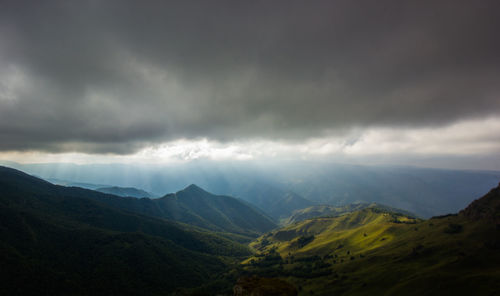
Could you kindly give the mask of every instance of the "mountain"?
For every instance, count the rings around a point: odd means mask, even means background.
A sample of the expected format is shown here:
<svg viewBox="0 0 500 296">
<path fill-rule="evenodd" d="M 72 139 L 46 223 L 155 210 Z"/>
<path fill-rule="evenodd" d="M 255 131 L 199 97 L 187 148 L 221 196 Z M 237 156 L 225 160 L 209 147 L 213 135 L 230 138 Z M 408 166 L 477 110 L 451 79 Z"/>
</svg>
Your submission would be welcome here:
<svg viewBox="0 0 500 296">
<path fill-rule="evenodd" d="M 160 199 L 154 201 L 163 211 L 164 217 L 218 231 L 223 231 L 244 234 L 263 233 L 277 227 L 269 218 L 254 207 L 242 201 L 232 197 L 220 195 L 214 195 L 193 184 L 176 193 L 167 195 Z"/>
<path fill-rule="evenodd" d="M 493 189 L 487 194 L 481 198 L 472 202 L 468 207 L 461 211 L 461 214 L 471 219 L 476 220 L 482 220 L 491 222 L 500 225 L 500 183 L 499 186 Z"/>
<path fill-rule="evenodd" d="M 114 208 L 120 209 L 140 214 L 185 223 L 212 231 L 221 232 L 228 232 L 249 237 L 255 237 L 276 227 L 273 221 L 257 209 L 238 199 L 227 196 L 214 195 L 193 184 L 178 192 L 165 195 L 164 197 L 155 199 L 141 198 L 120 197 L 112 195 L 103 195 L 103 194 L 91 197 Z"/>
<path fill-rule="evenodd" d="M 99 188 L 107 187 L 111 187 L 110 185 L 98 184 L 89 183 L 81 182 L 76 182 L 65 180 L 54 178 L 41 178 L 53 184 L 58 185 L 69 187 L 82 187 L 80 188 L 95 190 Z M 38 177 L 37 175 L 34 176 Z"/>
<path fill-rule="evenodd" d="M 181 287 L 194 287 L 214 280 L 216 275 L 222 273 L 237 256 L 244 256 L 250 254 L 246 247 L 217 235 L 165 220 L 116 209 L 100 201 L 117 197 L 85 189 L 58 186 L 10 168 L 0 167 L 0 257 L 0 295 L 29 295 L 33 294 L 60 295 L 108 295 L 167 294 Z"/>
<path fill-rule="evenodd" d="M 372 208 L 380 210 L 378 211 L 383 211 L 395 213 L 401 213 L 406 215 L 410 217 L 415 217 L 417 216 L 406 211 L 401 210 L 386 206 L 375 203 L 356 203 L 342 206 L 319 205 L 306 208 L 294 211 L 293 213 L 289 218 L 285 220 L 284 225 L 288 225 L 305 220 L 318 217 L 336 217 L 344 214 L 349 213 L 367 208 Z"/>
<path fill-rule="evenodd" d="M 157 199 L 122 197 L 74 187 L 58 186 L 16 170 L 0 167 L 0 282 L 0 295 L 96 295 L 136 294 L 162 295 L 191 293 L 214 295 L 231 293 L 231 284 L 236 284 L 234 291 L 241 294 L 259 291 L 306 295 L 497 295 L 500 290 L 500 242 L 498 217 L 500 200 L 500 185 L 458 213 L 423 220 L 382 205 L 361 204 L 342 207 L 319 206 L 296 212 L 305 215 L 318 211 L 322 217 L 312 217 L 275 230 L 273 222 L 258 210 L 245 202 L 228 196 L 212 194 L 195 185 Z M 250 244 L 255 253 L 238 242 L 269 230 Z"/>
<path fill-rule="evenodd" d="M 448 170 L 410 167 L 375 167 L 348 165 L 325 166 L 309 165 L 294 174 L 292 178 L 280 175 L 282 186 L 316 203 L 340 206 L 352 203 L 370 203 L 374 202 L 414 213 L 422 217 L 429 218 L 433 216 L 457 212 L 467 206 L 475 196 L 482 196 L 498 183 L 500 176 L 498 172 Z"/>
<path fill-rule="evenodd" d="M 254 249 L 262 250 L 273 248 L 272 242 L 278 243 L 278 247 L 277 251 L 281 253 L 293 252 L 296 254 L 312 252 L 316 253 L 327 252 L 321 255 L 328 254 L 329 250 L 335 250 L 340 245 L 357 251 L 357 244 L 352 242 L 359 240 L 359 236 L 362 235 L 365 247 L 369 243 L 379 244 L 379 239 L 383 237 L 387 237 L 384 243 L 389 242 L 389 238 L 394 237 L 394 233 L 395 229 L 393 224 L 414 224 L 420 221 L 420 220 L 397 213 L 386 211 L 376 207 L 368 207 L 337 217 L 323 217 L 310 219 L 299 222 L 269 233 L 251 245 Z M 370 240 L 365 239 L 365 234 L 370 234 Z M 305 239 L 311 240 L 305 243 Z M 316 250 L 317 246 L 320 250 Z"/>
<path fill-rule="evenodd" d="M 46 180 L 53 184 L 60 185 L 68 187 L 80 187 L 85 189 L 89 189 L 105 193 L 123 197 L 129 197 L 144 198 L 142 197 L 151 198 L 156 198 L 157 196 L 141 189 L 133 187 L 123 187 L 98 184 L 91 183 L 77 182 L 65 180 L 54 178 L 47 178 Z"/>
<path fill-rule="evenodd" d="M 146 198 L 133 198 L 101 193 L 96 191 L 92 193 L 76 187 L 66 187 L 74 193 L 83 194 L 88 198 L 94 199 L 111 207 L 139 214 L 185 223 L 211 231 L 222 232 L 228 232 L 243 236 L 237 237 L 240 242 L 247 241 L 255 237 L 276 227 L 276 225 L 269 217 L 253 206 L 241 200 L 229 196 L 215 195 L 208 192 L 193 184 L 191 184 L 183 190 L 154 199 Z"/>
<path fill-rule="evenodd" d="M 65 180 L 54 178 L 47 178 L 46 181 L 58 185 L 69 187 L 80 187 L 85 189 L 89 189 L 105 193 L 123 197 L 129 197 L 144 198 L 142 197 L 151 198 L 156 198 L 157 196 L 141 189 L 133 187 L 123 187 L 98 184 L 81 182 L 77 182 Z"/>
<path fill-rule="evenodd" d="M 300 209 L 314 205 L 314 203 L 291 191 L 286 191 L 262 182 L 256 182 L 233 190 L 234 194 L 239 197 L 263 210 L 264 212 L 277 221 L 279 221 L 291 215 L 294 210 Z"/>
<path fill-rule="evenodd" d="M 111 187 L 103 187 L 95 189 L 97 191 L 104 193 L 111 194 L 123 197 L 149 198 L 153 198 L 157 197 L 155 196 L 150 193 L 143 190 L 131 187 L 121 187 L 113 186 Z"/>
<path fill-rule="evenodd" d="M 52 164 L 12 164 L 8 165 L 45 178 L 55 178 L 95 184 L 112 184 L 116 186 L 140 188 L 159 196 L 167 192 L 174 192 L 193 183 L 214 194 L 234 196 L 242 199 L 260 208 L 277 221 L 288 216 L 295 210 L 319 204 L 342 206 L 354 203 L 370 203 L 374 202 L 405 210 L 424 218 L 456 212 L 466 207 L 475 197 L 483 195 L 499 183 L 500 171 L 481 171 L 438 169 L 395 166 L 365 166 L 327 162 L 299 161 L 295 160 L 288 162 L 274 162 L 255 164 L 228 162 L 193 161 L 179 165 L 137 165 L 115 164 L 98 165 Z M 288 204 L 282 197 L 288 193 L 293 193 L 301 197 L 304 203 L 297 206 L 290 211 L 279 212 Z M 284 200 L 271 207 L 274 200 Z"/>
<path fill-rule="evenodd" d="M 294 284 L 301 295 L 497 295 L 500 290 L 500 242 L 498 218 L 500 198 L 500 186 L 471 204 L 458 214 L 439 216 L 426 220 L 416 219 L 405 215 L 370 207 L 335 217 L 322 217 L 301 221 L 263 235 L 250 245 L 258 252 L 243 262 L 243 271 L 239 274 L 282 279 Z"/>
</svg>

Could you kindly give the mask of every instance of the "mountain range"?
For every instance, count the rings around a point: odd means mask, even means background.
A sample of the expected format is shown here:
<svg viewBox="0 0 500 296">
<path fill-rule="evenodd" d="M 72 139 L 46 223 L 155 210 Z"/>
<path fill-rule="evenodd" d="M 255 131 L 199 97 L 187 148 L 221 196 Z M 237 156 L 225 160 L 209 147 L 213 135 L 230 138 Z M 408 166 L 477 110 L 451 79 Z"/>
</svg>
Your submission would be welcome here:
<svg viewBox="0 0 500 296">
<path fill-rule="evenodd" d="M 294 284 L 300 295 L 497 295 L 500 290 L 500 226 L 498 217 L 500 212 L 500 184 L 483 197 L 473 202 L 458 214 L 445 215 L 424 220 L 376 207 L 369 207 L 334 217 L 319 217 L 300 221 L 268 233 L 250 244 L 258 252 L 243 262 L 244 268 L 240 275 L 248 275 L 285 280 Z"/>
<path fill-rule="evenodd" d="M 274 228 L 276 225 L 272 220 L 256 208 L 234 197 L 214 195 L 193 184 L 182 190 L 156 199 L 119 197 L 112 195 L 90 195 L 94 198 L 115 208 L 149 216 L 181 222 L 209 230 L 220 232 L 228 232 L 243 235 L 255 236 Z"/>
<path fill-rule="evenodd" d="M 484 195 L 499 182 L 500 171 L 481 171 L 438 169 L 395 166 L 369 166 L 324 162 L 320 163 L 308 162 L 274 162 L 258 165 L 253 165 L 234 163 L 215 163 L 207 161 L 194 161 L 183 165 L 151 165 L 147 166 L 119 164 L 101 165 L 47 164 L 21 164 L 9 162 L 8 166 L 48 179 L 54 178 L 83 183 L 104 184 L 108 186 L 131 187 L 140 188 L 157 196 L 163 196 L 167 193 L 174 192 L 191 184 L 195 184 L 214 194 L 238 197 L 260 208 L 277 222 L 288 216 L 295 210 L 310 206 L 325 204 L 336 206 L 342 206 L 354 203 L 377 203 L 408 211 L 424 218 L 456 212 L 466 207 L 475 197 Z"/>
<path fill-rule="evenodd" d="M 203 229 L 126 210 L 124 206 L 112 206 L 131 201 L 139 201 L 135 198 L 124 198 L 75 187 L 58 186 L 16 170 L 0 166 L 0 244 L 1 280 L 0 291 L 2 295 L 24 294 L 73 295 L 86 294 L 115 294 L 136 295 L 141 293 L 160 294 L 181 287 L 194 287 L 215 279 L 214 275 L 222 273 L 234 258 L 251 254 L 246 246 Z M 229 204 L 239 203 L 236 199 L 230 199 Z M 273 227 L 266 219 L 263 225 Z"/>
<path fill-rule="evenodd" d="M 0 166 L 0 294 L 5 295 L 114 295 L 118 294 L 131 295 L 232 295 L 256 294 L 273 295 L 496 295 L 500 289 L 500 185 L 471 203 L 457 214 L 442 215 L 426 219 L 406 211 L 376 203 L 357 203 L 340 206 L 303 203 L 306 207 L 295 211 L 289 216 L 280 216 L 283 227 L 278 227 L 268 215 L 254 205 L 234 197 L 213 194 L 194 184 L 156 199 L 119 196 L 77 187 L 59 186 L 11 168 Z M 265 206 L 266 196 L 285 192 L 262 186 L 260 200 Z M 249 184 L 246 192 L 258 192 Z"/>
</svg>

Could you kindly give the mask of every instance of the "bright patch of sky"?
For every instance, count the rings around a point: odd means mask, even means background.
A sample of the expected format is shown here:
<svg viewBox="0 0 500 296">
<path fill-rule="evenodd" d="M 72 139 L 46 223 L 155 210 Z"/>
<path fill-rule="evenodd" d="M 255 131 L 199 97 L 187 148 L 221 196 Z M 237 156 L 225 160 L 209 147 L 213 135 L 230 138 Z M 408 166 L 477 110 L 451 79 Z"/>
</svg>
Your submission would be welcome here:
<svg viewBox="0 0 500 296">
<path fill-rule="evenodd" d="M 359 130 L 353 130 L 347 135 L 340 137 L 327 137 L 310 139 L 303 142 L 290 142 L 253 139 L 244 141 L 222 142 L 215 141 L 204 138 L 196 139 L 182 139 L 149 146 L 135 153 L 126 155 L 112 154 L 89 154 L 76 152 L 66 153 L 46 153 L 38 151 L 17 151 L 0 153 L 0 159 L 9 160 L 24 163 L 45 163 L 64 162 L 81 164 L 94 163 L 127 163 L 160 164 L 181 163 L 196 160 L 233 161 L 302 160 L 320 160 L 324 159 L 354 162 L 374 161 L 378 158 L 387 160 L 388 157 L 397 156 L 408 159 L 415 159 L 421 156 L 430 157 L 473 157 L 477 155 L 485 155 L 493 159 L 499 159 L 500 151 L 500 142 L 498 138 L 492 137 L 500 128 L 500 118 L 492 117 L 483 119 L 463 121 L 440 128 L 371 128 L 363 131 Z M 468 167 L 475 170 L 483 167 Z"/>
</svg>

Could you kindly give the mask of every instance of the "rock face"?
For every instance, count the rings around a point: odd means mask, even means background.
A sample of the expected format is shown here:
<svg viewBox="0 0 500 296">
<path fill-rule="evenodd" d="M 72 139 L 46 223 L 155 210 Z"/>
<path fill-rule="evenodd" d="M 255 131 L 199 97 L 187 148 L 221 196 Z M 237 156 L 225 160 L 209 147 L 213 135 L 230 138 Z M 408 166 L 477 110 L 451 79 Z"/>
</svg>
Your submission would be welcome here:
<svg viewBox="0 0 500 296">
<path fill-rule="evenodd" d="M 463 215 L 470 219 L 475 220 L 483 220 L 498 224 L 500 224 L 500 183 L 499 186 L 493 189 L 488 193 L 484 196 L 474 201 L 466 208 L 459 213 Z"/>
<path fill-rule="evenodd" d="M 237 282 L 233 289 L 233 295 L 236 296 L 296 296 L 298 292 L 294 286 L 287 282 L 283 280 L 275 278 L 262 278 L 253 276 L 251 277 L 241 277 Z"/>
</svg>

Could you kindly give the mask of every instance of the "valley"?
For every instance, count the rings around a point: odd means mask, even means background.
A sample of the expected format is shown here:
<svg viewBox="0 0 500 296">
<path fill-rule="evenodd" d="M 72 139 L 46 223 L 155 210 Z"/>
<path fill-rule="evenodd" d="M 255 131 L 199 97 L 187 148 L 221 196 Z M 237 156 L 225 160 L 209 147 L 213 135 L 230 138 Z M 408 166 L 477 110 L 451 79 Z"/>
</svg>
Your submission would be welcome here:
<svg viewBox="0 0 500 296">
<path fill-rule="evenodd" d="M 493 295 L 500 290 L 500 229 L 499 224 L 500 186 L 458 213 L 424 219 L 410 212 L 375 203 L 358 203 L 341 206 L 315 205 L 296 210 L 288 217 L 279 221 L 268 216 L 256 206 L 233 197 L 214 195 L 193 184 L 179 191 L 156 199 L 119 196 L 76 187 L 59 186 L 10 168 L 0 167 L 0 224 L 2 273 L 2 294 L 30 294 L 36 291 L 53 295 L 74 294 L 116 294 L 134 295 L 145 292 L 152 295 L 171 293 L 178 295 L 243 295 L 255 290 L 268 295 Z"/>
<path fill-rule="evenodd" d="M 499 290 L 500 239 L 498 225 L 493 225 L 488 221 L 474 221 L 462 214 L 422 220 L 366 209 L 334 218 L 315 218 L 297 223 L 279 230 L 268 233 L 250 244 L 258 253 L 243 262 L 245 272 L 265 277 L 276 277 L 285 279 L 296 285 L 300 295 L 495 295 Z"/>
<path fill-rule="evenodd" d="M 360 296 L 500 296 L 500 0 L 369 1 L 317 0 L 230 1 L 226 0 L 153 1 L 115 0 L 98 1 L 30 0 L 0 0 L 0 296 Z"/>
</svg>

